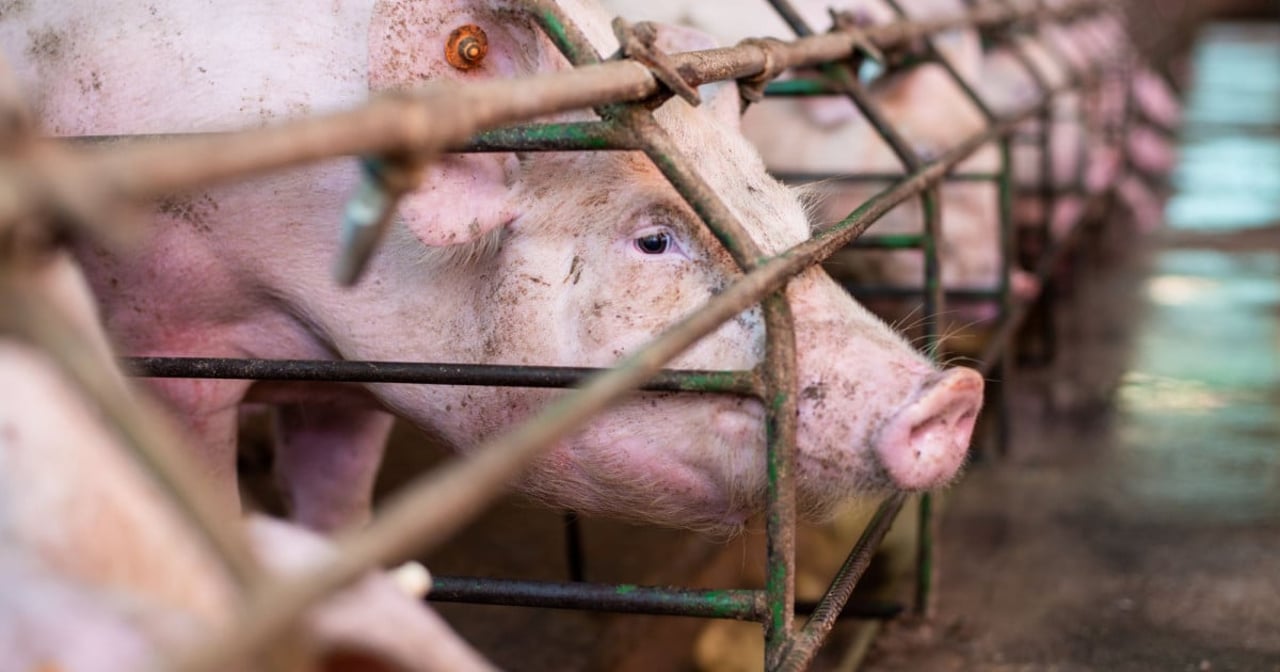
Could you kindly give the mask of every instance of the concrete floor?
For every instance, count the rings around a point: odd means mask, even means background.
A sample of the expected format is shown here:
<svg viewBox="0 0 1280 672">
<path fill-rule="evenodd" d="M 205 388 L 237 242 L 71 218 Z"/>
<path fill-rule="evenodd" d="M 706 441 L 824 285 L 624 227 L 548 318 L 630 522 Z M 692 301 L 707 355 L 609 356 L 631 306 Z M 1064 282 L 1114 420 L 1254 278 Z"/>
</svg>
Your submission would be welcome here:
<svg viewBox="0 0 1280 672">
<path fill-rule="evenodd" d="M 1017 379 L 1014 449 L 1009 459 L 975 468 L 950 498 L 940 541 L 938 617 L 929 624 L 896 623 L 877 642 L 864 669 L 882 672 L 905 670 L 1280 670 L 1280 315 L 1280 26 L 1264 31 L 1227 26 L 1207 31 L 1196 55 L 1201 77 L 1192 95 L 1168 230 L 1119 265 L 1078 266 L 1080 281 L 1061 312 L 1062 348 L 1055 366 Z"/>
</svg>

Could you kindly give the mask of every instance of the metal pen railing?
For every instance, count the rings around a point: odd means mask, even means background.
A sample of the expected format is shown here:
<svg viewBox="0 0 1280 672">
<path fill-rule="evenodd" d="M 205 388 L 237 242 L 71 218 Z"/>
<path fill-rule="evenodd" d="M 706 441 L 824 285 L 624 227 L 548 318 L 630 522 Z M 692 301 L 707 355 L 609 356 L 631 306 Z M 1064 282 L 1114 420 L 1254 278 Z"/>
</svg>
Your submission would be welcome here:
<svg viewBox="0 0 1280 672">
<path fill-rule="evenodd" d="M 92 137 L 90 147 L 52 148 L 26 158 L 20 175 L 0 161 L 0 172 L 20 187 L 0 197 L 0 225 L 56 215 L 108 236 L 118 204 L 143 202 L 167 193 L 340 155 L 397 156 L 409 153 L 422 162 L 446 151 L 644 151 L 726 248 L 744 274 L 731 286 L 611 369 L 406 363 L 144 358 L 125 360 L 138 375 L 153 376 L 576 388 L 531 421 L 393 494 L 369 528 L 340 538 L 337 559 L 307 574 L 275 582 L 246 595 L 242 618 L 176 659 L 179 670 L 212 670 L 265 648 L 308 607 L 368 569 L 432 547 L 445 539 L 497 496 L 527 461 L 616 400 L 636 389 L 747 395 L 765 401 L 769 479 L 766 525 L 769 542 L 767 582 L 763 590 L 710 591 L 634 586 L 623 592 L 579 584 L 503 585 L 498 581 L 440 579 L 441 592 L 453 599 L 478 598 L 506 603 L 739 619 L 763 623 L 769 669 L 801 669 L 811 660 L 905 499 L 900 493 L 885 500 L 805 627 L 794 626 L 794 488 L 791 472 L 796 426 L 794 333 L 784 289 L 790 278 L 849 244 L 890 209 L 912 198 L 924 199 L 925 235 L 903 243 L 925 250 L 926 335 L 931 345 L 937 338 L 937 317 L 944 300 L 937 249 L 940 218 L 936 189 L 960 163 L 987 143 L 1000 143 L 1002 168 L 993 175 L 957 178 L 994 180 L 1000 189 L 1002 268 L 1010 271 L 1012 254 L 1010 141 L 1024 120 L 1045 116 L 1059 92 L 1089 84 L 1089 72 L 1063 87 L 1044 89 L 1042 100 L 1017 113 L 997 119 L 931 44 L 928 55 L 954 75 L 988 120 L 987 128 L 929 162 L 916 157 L 843 62 L 869 47 L 885 51 L 954 28 L 1000 29 L 1028 20 L 1067 21 L 1105 8 L 1102 2 L 1082 1 L 1061 9 L 1016 10 L 1002 5 L 980 6 L 961 16 L 925 21 L 907 21 L 815 35 L 794 16 L 798 39 L 668 55 L 676 73 L 689 87 L 716 80 L 773 77 L 790 67 L 824 66 L 827 89 L 848 94 L 897 153 L 906 171 L 846 218 L 784 253 L 766 256 L 657 124 L 645 104 L 672 94 L 648 68 L 630 60 L 604 60 L 553 2 L 531 0 L 507 5 L 533 18 L 575 66 L 572 70 L 511 81 L 429 86 L 419 91 L 387 96 L 351 112 L 240 133 L 152 137 L 153 143 Z M 767 338 L 765 360 L 753 371 L 666 371 L 661 368 L 682 350 L 758 302 L 763 304 Z M 1001 326 L 983 361 L 983 369 L 1011 373 L 1006 347 L 1027 313 L 1010 295 L 1006 271 L 990 295 L 1005 309 Z M 921 505 L 921 538 L 916 609 L 927 612 L 932 574 L 931 508 L 927 494 Z M 594 106 L 602 121 L 512 126 L 535 117 Z M 1037 270 L 1047 278 L 1049 265 L 1069 243 L 1061 240 Z M 353 280 L 374 246 L 369 245 L 351 260 Z M 787 17 L 787 2 L 772 3 Z"/>
</svg>

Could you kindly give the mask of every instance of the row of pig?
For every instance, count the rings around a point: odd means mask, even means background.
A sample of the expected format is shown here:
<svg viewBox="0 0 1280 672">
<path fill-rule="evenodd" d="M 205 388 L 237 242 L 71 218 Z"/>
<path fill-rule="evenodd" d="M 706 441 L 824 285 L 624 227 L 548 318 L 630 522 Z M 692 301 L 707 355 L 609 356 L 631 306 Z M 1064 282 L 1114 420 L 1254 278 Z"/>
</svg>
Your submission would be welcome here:
<svg viewBox="0 0 1280 672">
<path fill-rule="evenodd" d="M 958 29 L 935 36 L 935 49 L 951 64 L 956 76 L 935 62 L 899 75 L 882 75 L 879 68 L 862 68 L 862 81 L 897 131 L 920 159 L 933 159 L 981 131 L 988 120 L 962 87 L 967 84 L 994 115 L 1008 115 L 1035 103 L 1045 88 L 1058 89 L 1091 72 L 1102 76 L 1084 95 L 1069 91 L 1056 97 L 1051 134 L 1051 185 L 1057 197 L 1051 218 L 1058 236 L 1080 217 L 1085 198 L 1118 184 L 1118 194 L 1143 229 L 1154 227 L 1161 219 L 1159 195 L 1120 164 L 1126 157 L 1145 175 L 1163 175 L 1173 166 L 1172 148 L 1163 129 L 1175 129 L 1179 120 L 1179 104 L 1165 82 L 1136 59 L 1119 11 L 1105 11 L 1063 25 L 1046 21 L 985 46 L 978 31 Z M 843 96 L 768 100 L 747 111 L 742 127 L 774 173 L 829 176 L 902 172 L 903 162 L 849 99 Z M 999 203 L 996 184 L 952 183 L 941 189 L 942 237 L 938 244 L 943 286 L 963 290 L 989 290 L 998 287 L 1002 259 L 998 239 Z M 761 36 L 789 39 L 794 31 L 768 3 L 605 0 L 607 5 L 625 17 L 683 24 L 712 34 L 725 43 Z M 918 21 L 955 17 L 973 3 L 966 0 L 907 0 L 893 4 L 876 1 L 836 3 L 800 0 L 788 3 L 813 31 L 830 30 L 841 15 L 866 26 L 905 16 Z M 835 277 L 853 284 L 920 286 L 924 279 L 923 255 L 914 252 L 850 251 L 836 255 L 826 267 Z M 1013 174 L 1018 190 L 1031 194 L 1017 203 L 1017 218 L 1025 227 L 1043 219 L 1038 191 L 1043 174 L 1039 148 L 1024 143 L 1015 148 Z M 838 222 L 883 187 L 843 184 L 838 179 L 816 185 L 817 225 Z M 918 202 L 899 207 L 877 224 L 876 233 L 921 233 L 923 216 Z M 994 173 L 1001 167 L 995 146 L 977 152 L 958 172 Z M 1037 291 L 1035 278 L 1015 267 L 1010 283 L 1017 295 L 1028 299 Z M 992 319 L 994 307 L 962 313 L 966 321 Z M 1142 116 L 1126 120 L 1130 103 L 1139 106 Z M 1042 3 L 1022 2 L 1013 5 L 1030 10 Z M 1040 132 L 1032 121 L 1026 131 L 1030 135 Z M 1043 4 L 1050 8 L 1066 5 L 1062 1 Z"/>
<path fill-rule="evenodd" d="M 632 153 L 451 155 L 427 168 L 423 187 L 405 199 L 389 244 L 357 289 L 339 290 L 326 277 L 336 243 L 329 229 L 356 179 L 352 165 L 327 164 L 162 201 L 153 213 L 154 233 L 139 249 L 120 251 L 81 241 L 72 247 L 99 311 L 64 256 L 47 257 L 40 272 L 92 332 L 99 320 L 123 353 L 153 355 L 608 365 L 727 286 L 741 273 L 653 165 Z M 533 24 L 496 2 L 371 0 L 315 4 L 182 0 L 160 5 L 78 0 L 64 3 L 16 3 L 0 11 L 0 49 L 31 97 L 39 123 L 54 135 L 114 135 L 227 130 L 351 106 L 378 92 L 438 79 L 476 80 L 566 69 L 570 66 Z M 133 669 L 163 644 L 197 637 L 203 626 L 230 618 L 229 589 L 157 505 L 154 489 L 129 471 L 116 445 L 57 374 L 28 347 L 5 343 L 6 401 L 0 405 L 0 533 L 4 539 L 4 585 L 24 588 L 0 608 L 0 634 L 19 669 Z M 796 473 L 803 508 L 819 516 L 853 494 L 944 486 L 962 465 L 981 397 L 982 379 L 967 368 L 940 370 L 815 268 L 787 289 L 795 314 L 801 398 Z M 193 456 L 229 518 L 239 518 L 234 453 L 238 407 L 245 401 L 280 404 L 277 460 L 296 522 L 326 532 L 363 524 L 392 412 L 442 437 L 463 452 L 537 412 L 555 393 L 523 389 L 329 385 L 172 380 L 147 385 L 184 423 Z M 718 531 L 733 530 L 762 505 L 764 490 L 762 408 L 754 399 L 637 394 L 548 452 L 519 484 L 529 493 L 578 510 Z M 674 98 L 656 111 L 659 122 L 683 147 L 696 148 L 700 170 L 768 254 L 781 252 L 835 215 L 810 216 L 800 195 L 771 178 L 765 168 L 844 172 L 884 168 L 886 155 L 844 101 L 785 102 L 770 123 L 766 104 L 742 118 L 735 84 L 705 86 L 701 108 Z M 380 597 L 344 601 L 349 625 L 368 624 L 380 599 L 405 623 L 352 636 L 368 650 L 418 644 L 405 669 L 462 669 L 484 665 L 424 610 L 381 588 Z M 877 94 L 923 155 L 935 153 L 981 124 L 971 110 L 923 95 L 947 91 L 937 72 L 925 68 L 885 82 Z M 764 328 L 758 309 L 743 314 L 672 362 L 682 369 L 748 369 L 763 356 Z M 281 523 L 248 522 L 268 566 L 294 567 L 325 544 Z M 996 249 L 991 204 L 980 214 L 948 214 L 944 225 L 982 242 L 946 242 L 945 259 Z M 588 2 L 564 0 L 561 5 L 603 54 L 618 49 L 606 9 Z M 489 49 L 480 61 L 461 71 L 443 55 L 450 33 L 464 24 L 484 27 Z M 665 49 L 699 49 L 714 43 L 701 32 L 662 27 L 658 43 Z M 976 35 L 960 31 L 943 39 L 943 48 L 979 60 L 974 77 L 988 85 Z M 802 156 L 788 167 L 771 148 L 830 147 L 834 164 Z M 674 18 L 691 21 L 716 3 L 688 3 Z M 720 13 L 724 22 L 749 16 L 737 6 Z M 882 7 L 856 2 L 875 20 Z M 751 25 L 742 35 L 775 30 Z"/>
</svg>

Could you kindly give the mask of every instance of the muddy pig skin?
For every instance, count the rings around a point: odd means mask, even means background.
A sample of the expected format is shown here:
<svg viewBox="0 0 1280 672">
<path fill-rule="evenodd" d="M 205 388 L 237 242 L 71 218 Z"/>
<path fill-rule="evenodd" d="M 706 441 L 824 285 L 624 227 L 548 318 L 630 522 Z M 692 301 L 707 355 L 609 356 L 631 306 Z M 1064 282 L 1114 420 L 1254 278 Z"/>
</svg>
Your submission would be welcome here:
<svg viewBox="0 0 1280 672">
<path fill-rule="evenodd" d="M 788 173 L 901 173 L 902 163 L 846 96 L 767 99 L 751 107 L 744 116 L 744 130 L 772 170 Z M 929 64 L 880 79 L 867 67 L 864 80 L 873 98 L 909 145 L 924 160 L 932 159 L 984 128 L 982 115 L 940 65 Z M 1000 262 L 998 235 L 998 194 L 991 184 L 952 183 L 941 189 L 941 222 L 943 234 L 939 246 L 943 285 L 952 288 L 989 289 L 998 285 Z M 629 19 L 677 22 L 714 34 L 723 44 L 761 35 L 794 40 L 794 33 L 765 1 L 605 0 L 607 8 Z M 924 281 L 923 254 L 917 251 L 873 251 L 839 252 L 826 266 L 837 279 L 872 285 L 921 286 Z M 869 25 L 898 18 L 889 5 L 878 0 L 845 0 L 841 2 L 802 0 L 791 4 L 814 30 L 822 33 L 833 26 L 829 8 L 848 12 L 855 20 Z M 823 226 L 839 221 L 886 186 L 831 182 L 815 184 L 815 221 Z M 981 48 L 976 31 L 952 30 L 936 37 L 938 47 L 962 74 L 976 75 L 982 64 Z M 871 229 L 874 234 L 922 232 L 923 214 L 919 199 L 912 199 L 895 209 Z M 958 15 L 964 11 L 962 0 L 909 0 L 901 4 L 911 18 L 926 20 Z M 998 154 L 986 147 L 963 164 L 959 171 L 990 172 L 998 168 Z M 968 321 L 995 316 L 967 305 Z"/>
<path fill-rule="evenodd" d="M 121 672 L 155 667 L 162 652 L 192 642 L 238 617 L 235 586 L 151 479 L 142 473 L 84 398 L 45 355 L 22 343 L 0 340 L 0 499 L 0 671 Z M 305 630 L 321 657 L 320 670 L 392 670 L 414 672 L 492 669 L 415 596 L 406 595 L 384 576 L 374 572 L 309 612 Z M 55 255 L 32 272 L 31 285 L 70 319 L 101 361 L 113 362 L 85 281 L 67 255 Z M 329 557 L 333 552 L 327 540 L 292 524 L 255 517 L 245 522 L 252 552 L 274 574 L 296 573 Z M 131 394 L 118 374 L 119 394 Z"/>
<path fill-rule="evenodd" d="M 159 234 L 139 255 L 119 256 L 86 247 L 77 252 L 100 300 L 106 325 L 128 354 L 608 366 L 714 296 L 741 274 L 650 161 L 632 152 L 452 155 L 428 169 L 423 186 L 405 200 L 389 241 L 355 290 L 338 289 L 330 279 L 340 213 L 356 182 L 355 161 L 340 161 L 160 202 L 154 214 Z M 359 104 L 373 92 L 444 79 L 471 80 L 524 75 L 569 67 L 546 37 L 527 22 L 484 2 L 185 0 L 163 3 L 78 1 L 27 4 L 0 17 L 0 46 L 30 88 L 46 130 L 59 135 L 155 133 L 228 130 Z M 982 378 L 969 369 L 938 370 L 815 268 L 791 283 L 800 394 L 797 476 L 800 504 L 818 515 L 853 494 L 937 488 L 948 483 L 961 467 L 982 393 Z M 150 387 L 177 411 L 200 441 L 203 468 L 234 508 L 236 407 L 247 399 L 283 405 L 278 463 L 297 519 L 318 529 L 362 523 L 392 412 L 430 431 L 464 452 L 531 416 L 559 393 L 552 391 L 408 385 L 254 385 L 244 381 L 155 380 Z M 717 531 L 731 531 L 762 506 L 765 478 L 762 407 L 752 399 L 651 393 L 632 396 L 544 454 L 519 485 L 528 493 L 577 510 Z M 737 89 L 731 84 L 706 87 L 700 109 L 674 99 L 657 110 L 657 118 L 766 252 L 777 253 L 811 235 L 798 197 L 771 178 L 738 127 Z M 747 311 L 678 357 L 673 368 L 750 369 L 763 357 L 764 329 L 758 308 Z M 452 29 L 476 23 L 488 33 L 489 53 L 478 67 L 462 72 L 446 63 L 443 47 Z M 605 55 L 617 49 L 607 14 L 593 3 L 563 2 L 566 11 Z M 667 47 L 711 46 L 702 36 L 668 31 Z"/>
</svg>

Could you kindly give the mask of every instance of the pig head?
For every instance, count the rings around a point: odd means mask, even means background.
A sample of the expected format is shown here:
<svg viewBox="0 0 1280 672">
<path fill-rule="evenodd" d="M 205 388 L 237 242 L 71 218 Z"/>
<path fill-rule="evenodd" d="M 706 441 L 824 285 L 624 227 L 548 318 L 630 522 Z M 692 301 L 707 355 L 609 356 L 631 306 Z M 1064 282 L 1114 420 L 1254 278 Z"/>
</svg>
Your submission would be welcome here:
<svg viewBox="0 0 1280 672">
<path fill-rule="evenodd" d="M 335 288 L 327 275 L 336 244 L 334 223 L 355 182 L 352 164 L 327 164 L 161 203 L 156 212 L 160 234 L 140 255 L 125 257 L 85 248 L 82 255 L 110 327 L 132 354 L 606 366 L 613 363 L 732 283 L 742 274 L 649 159 L 633 152 L 451 155 L 430 167 L 421 188 L 406 198 L 391 238 L 354 291 Z M 49 127 L 66 134 L 133 133 L 223 129 L 359 102 L 373 92 L 431 81 L 519 76 L 569 67 L 545 36 L 518 12 L 481 2 L 343 2 L 304 7 L 231 2 L 213 9 L 192 0 L 150 10 L 116 9 L 150 28 L 123 40 L 99 23 L 56 17 L 77 34 L 56 57 L 32 58 L 30 31 L 0 20 L 1 40 L 32 73 L 91 67 L 103 81 L 90 95 L 68 92 L 76 72 L 46 78 L 41 113 Z M 799 493 L 807 508 L 819 513 L 845 497 L 896 488 L 919 490 L 945 485 L 960 468 L 981 398 L 982 379 L 969 369 L 939 371 L 815 268 L 797 277 L 788 290 L 795 314 L 800 378 Z M 308 524 L 329 529 L 361 520 L 388 426 L 382 408 L 433 432 L 464 452 L 534 414 L 558 393 L 528 389 L 409 385 L 309 386 L 231 381 L 166 381 L 153 384 L 202 438 L 205 469 L 233 499 L 235 406 L 246 398 L 283 404 L 280 464 L 295 511 Z M 636 394 L 552 449 L 520 483 L 525 490 L 563 507 L 704 529 L 731 530 L 761 506 L 764 489 L 764 435 L 759 402 L 726 396 Z M 672 99 L 656 111 L 657 119 L 764 250 L 775 254 L 811 235 L 799 198 L 770 177 L 738 127 L 737 92 L 732 84 L 706 87 L 700 109 Z M 757 308 L 740 315 L 671 363 L 679 368 L 748 369 L 762 359 L 765 331 Z M 463 72 L 448 64 L 443 49 L 453 29 L 470 23 L 487 31 L 489 50 L 481 63 Z M 562 3 L 603 55 L 617 50 L 605 12 L 589 2 Z M 683 30 L 663 37 L 670 46 L 711 45 Z"/>
</svg>

